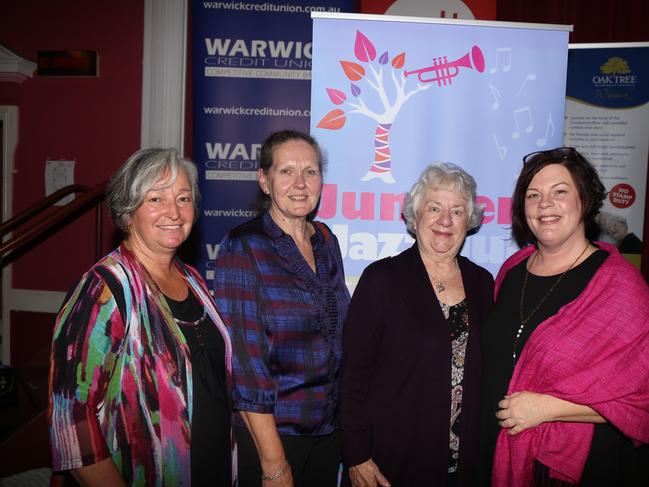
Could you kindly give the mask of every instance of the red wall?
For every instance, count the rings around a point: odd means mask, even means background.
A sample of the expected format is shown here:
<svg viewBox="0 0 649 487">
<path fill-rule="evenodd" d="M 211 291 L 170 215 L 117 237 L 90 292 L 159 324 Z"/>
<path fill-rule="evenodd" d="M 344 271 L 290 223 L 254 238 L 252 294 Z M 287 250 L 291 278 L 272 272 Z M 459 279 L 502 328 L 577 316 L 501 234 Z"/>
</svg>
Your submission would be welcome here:
<svg viewBox="0 0 649 487">
<path fill-rule="evenodd" d="M 7 83 L 0 83 L 0 103 L 17 103 L 19 107 L 19 138 L 15 156 L 15 169 L 13 187 L 13 214 L 17 213 L 45 196 L 44 172 L 46 159 L 75 159 L 75 183 L 93 186 L 105 181 L 140 144 L 144 0 L 113 0 L 109 2 L 70 0 L 63 2 L 48 0 L 12 0 L 3 2 L 0 17 L 0 43 L 25 59 L 36 63 L 37 50 L 95 49 L 99 60 L 99 76 L 95 78 L 42 78 L 37 75 L 23 82 L 18 91 Z M 65 291 L 94 261 L 94 216 L 91 212 L 36 247 L 34 251 L 17 259 L 13 266 L 13 285 L 17 288 Z M 112 225 L 106 222 L 104 250 L 108 249 L 115 237 Z"/>
</svg>

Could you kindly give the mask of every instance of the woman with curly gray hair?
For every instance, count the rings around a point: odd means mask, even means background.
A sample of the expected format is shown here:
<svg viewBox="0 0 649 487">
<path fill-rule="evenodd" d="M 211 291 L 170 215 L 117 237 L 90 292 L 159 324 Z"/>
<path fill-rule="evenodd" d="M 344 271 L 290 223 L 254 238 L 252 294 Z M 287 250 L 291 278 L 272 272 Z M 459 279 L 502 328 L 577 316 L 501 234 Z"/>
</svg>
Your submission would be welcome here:
<svg viewBox="0 0 649 487">
<path fill-rule="evenodd" d="M 476 184 L 473 178 L 460 167 L 446 163 L 436 163 L 426 168 L 405 198 L 403 214 L 408 230 L 416 239 L 416 243 L 401 254 L 378 261 L 366 268 L 355 290 L 349 309 L 344 331 L 341 394 L 341 431 L 343 459 L 350 475 L 344 480 L 353 486 L 471 485 L 471 470 L 474 463 L 479 373 L 479 327 L 492 305 L 493 279 L 490 273 L 459 254 L 468 231 L 480 226 L 483 208 L 476 204 Z"/>
</svg>

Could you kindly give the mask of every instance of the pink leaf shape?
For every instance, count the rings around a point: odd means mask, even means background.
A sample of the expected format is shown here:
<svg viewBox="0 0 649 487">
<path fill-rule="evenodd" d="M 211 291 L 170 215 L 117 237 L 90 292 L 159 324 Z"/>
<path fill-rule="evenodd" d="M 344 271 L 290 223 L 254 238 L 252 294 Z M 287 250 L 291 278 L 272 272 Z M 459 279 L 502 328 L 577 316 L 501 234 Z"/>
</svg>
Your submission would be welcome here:
<svg viewBox="0 0 649 487">
<path fill-rule="evenodd" d="M 363 34 L 359 31 L 357 31 L 356 39 L 354 48 L 354 52 L 357 59 L 361 61 L 366 62 L 370 61 L 374 59 L 376 55 L 376 51 L 374 46 L 370 40 Z"/>
<path fill-rule="evenodd" d="M 334 109 L 325 115 L 315 127 L 324 129 L 333 130 L 337 130 L 341 129 L 344 125 L 346 121 L 345 113 L 339 109 Z"/>
<path fill-rule="evenodd" d="M 361 92 L 361 88 L 356 85 L 352 83 L 351 86 L 351 92 L 354 97 L 358 97 L 359 96 Z"/>
<path fill-rule="evenodd" d="M 403 67 L 405 63 L 405 52 L 402 52 L 396 56 L 392 59 L 391 63 L 394 68 L 399 69 Z"/>
<path fill-rule="evenodd" d="M 335 105 L 339 105 L 343 104 L 346 100 L 346 94 L 340 90 L 329 88 L 326 89 L 328 95 L 330 99 Z"/>
<path fill-rule="evenodd" d="M 364 68 L 360 65 L 356 63 L 348 61 L 340 61 L 344 71 L 345 75 L 352 81 L 357 81 L 363 78 L 365 74 Z"/>
<path fill-rule="evenodd" d="M 379 64 L 384 65 L 388 62 L 388 52 L 386 51 L 380 56 L 379 61 L 378 59 Z"/>
</svg>

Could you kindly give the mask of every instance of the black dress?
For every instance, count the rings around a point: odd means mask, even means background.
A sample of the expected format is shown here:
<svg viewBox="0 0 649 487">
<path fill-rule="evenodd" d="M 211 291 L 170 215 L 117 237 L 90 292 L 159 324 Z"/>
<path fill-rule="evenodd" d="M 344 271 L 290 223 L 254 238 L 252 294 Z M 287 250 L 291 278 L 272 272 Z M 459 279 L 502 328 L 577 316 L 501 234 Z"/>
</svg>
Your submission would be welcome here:
<svg viewBox="0 0 649 487">
<path fill-rule="evenodd" d="M 225 344 L 219 331 L 191 291 L 185 301 L 177 301 L 165 296 L 174 317 L 187 342 L 190 352 L 192 368 L 193 396 L 190 455 L 191 459 L 191 486 L 231 486 L 230 414 L 226 383 L 225 354 Z"/>
<path fill-rule="evenodd" d="M 478 479 L 475 485 L 490 485 L 491 471 L 497 437 L 500 430 L 495 414 L 498 409 L 497 405 L 506 393 L 514 368 L 513 352 L 514 338 L 520 325 L 520 300 L 527 259 L 511 269 L 502 283 L 497 301 L 481 332 L 482 368 L 481 397 L 478 446 Z M 642 460 L 649 451 L 647 447 L 635 448 L 630 440 L 623 435 L 611 424 L 595 424 L 593 440 L 580 485 L 587 486 L 649 485 L 647 474 L 649 463 Z M 516 357 L 520 356 L 522 349 L 535 328 L 565 305 L 576 299 L 608 256 L 606 251 L 598 250 L 579 265 L 569 271 L 527 322 L 516 345 Z M 522 315 L 527 317 L 555 283 L 559 276 L 537 276 L 530 274 L 528 278 Z M 548 478 L 548 470 L 542 464 L 536 464 L 534 485 L 571 485 Z"/>
</svg>

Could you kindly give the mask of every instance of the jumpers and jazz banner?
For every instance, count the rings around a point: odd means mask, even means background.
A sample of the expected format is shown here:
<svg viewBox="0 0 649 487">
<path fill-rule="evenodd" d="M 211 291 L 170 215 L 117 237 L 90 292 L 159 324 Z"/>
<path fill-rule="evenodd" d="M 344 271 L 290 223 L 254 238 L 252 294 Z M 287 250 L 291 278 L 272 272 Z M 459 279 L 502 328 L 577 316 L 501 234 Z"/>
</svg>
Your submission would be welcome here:
<svg viewBox="0 0 649 487">
<path fill-rule="evenodd" d="M 598 222 L 601 228 L 600 239 L 615 243 L 627 259 L 639 267 L 641 263 L 646 194 L 647 168 L 649 153 L 649 43 L 622 43 L 618 44 L 571 44 L 569 52 L 565 136 L 566 145 L 577 147 L 597 167 L 600 177 L 609 193 Z"/>
<path fill-rule="evenodd" d="M 462 253 L 495 274 L 503 260 L 517 249 L 510 236 L 512 190 L 525 154 L 562 145 L 569 27 L 543 25 L 380 16 L 376 15 L 314 13 L 312 88 L 311 97 L 311 132 L 326 150 L 329 160 L 318 218 L 330 225 L 340 241 L 348 282 L 353 286 L 367 264 L 405 249 L 413 243 L 401 218 L 403 195 L 416 180 L 423 168 L 434 161 L 452 162 L 465 168 L 478 182 L 479 202 L 485 206 L 485 219 L 477 234 L 468 237 Z"/>
<path fill-rule="evenodd" d="M 218 249 L 218 244 L 228 230 L 256 216 L 255 200 L 258 190 L 257 175 L 259 147 L 267 135 L 274 130 L 291 128 L 308 131 L 312 50 L 312 29 L 311 12 L 339 12 L 352 10 L 353 0 L 279 1 L 192 1 L 193 157 L 199 169 L 200 188 L 202 193 L 201 214 L 195 233 L 200 251 L 196 265 L 209 281 L 213 278 L 211 268 Z"/>
</svg>

